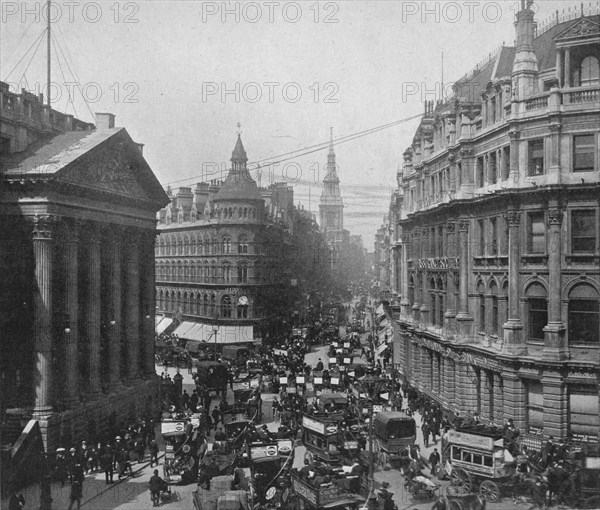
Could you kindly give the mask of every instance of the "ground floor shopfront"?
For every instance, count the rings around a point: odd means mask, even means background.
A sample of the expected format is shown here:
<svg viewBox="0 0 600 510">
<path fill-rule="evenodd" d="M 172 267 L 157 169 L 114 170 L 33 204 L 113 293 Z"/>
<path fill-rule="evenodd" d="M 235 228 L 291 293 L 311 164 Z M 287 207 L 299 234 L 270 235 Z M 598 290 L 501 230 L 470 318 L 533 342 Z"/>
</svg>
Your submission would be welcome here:
<svg viewBox="0 0 600 510">
<path fill-rule="evenodd" d="M 558 438 L 573 437 L 577 439 L 598 438 L 600 429 L 599 414 L 600 405 L 599 382 L 600 377 L 592 362 L 575 364 L 542 362 L 533 358 L 508 356 L 490 351 L 473 344 L 463 344 L 441 340 L 433 334 L 415 330 L 402 323 L 398 323 L 394 344 L 394 360 L 397 369 L 411 384 L 447 408 L 462 416 L 478 413 L 482 422 L 501 426 L 509 418 L 513 418 L 516 426 L 528 436 L 541 439 L 551 436 Z"/>
</svg>

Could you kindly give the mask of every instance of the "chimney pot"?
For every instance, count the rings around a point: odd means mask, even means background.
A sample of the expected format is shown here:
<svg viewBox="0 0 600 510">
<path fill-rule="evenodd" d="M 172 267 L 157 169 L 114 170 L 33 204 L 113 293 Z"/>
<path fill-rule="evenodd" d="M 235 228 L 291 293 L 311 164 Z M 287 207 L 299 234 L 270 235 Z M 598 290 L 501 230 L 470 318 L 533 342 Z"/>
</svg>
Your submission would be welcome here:
<svg viewBox="0 0 600 510">
<path fill-rule="evenodd" d="M 115 124 L 115 115 L 110 113 L 98 113 L 98 111 L 95 115 L 96 121 L 96 129 L 110 129 L 114 128 Z"/>
</svg>

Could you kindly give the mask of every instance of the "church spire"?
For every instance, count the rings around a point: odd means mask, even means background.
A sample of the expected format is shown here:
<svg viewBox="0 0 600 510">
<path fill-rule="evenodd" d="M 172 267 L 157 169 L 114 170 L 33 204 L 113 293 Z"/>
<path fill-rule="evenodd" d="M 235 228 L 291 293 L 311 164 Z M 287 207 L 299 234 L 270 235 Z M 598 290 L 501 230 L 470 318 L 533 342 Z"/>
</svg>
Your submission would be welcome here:
<svg viewBox="0 0 600 510">
<path fill-rule="evenodd" d="M 330 127 L 330 141 L 329 150 L 327 158 L 327 170 L 325 178 L 327 180 L 333 180 L 333 179 L 337 180 L 337 173 L 336 156 L 334 151 L 333 140 L 333 127 Z"/>
</svg>

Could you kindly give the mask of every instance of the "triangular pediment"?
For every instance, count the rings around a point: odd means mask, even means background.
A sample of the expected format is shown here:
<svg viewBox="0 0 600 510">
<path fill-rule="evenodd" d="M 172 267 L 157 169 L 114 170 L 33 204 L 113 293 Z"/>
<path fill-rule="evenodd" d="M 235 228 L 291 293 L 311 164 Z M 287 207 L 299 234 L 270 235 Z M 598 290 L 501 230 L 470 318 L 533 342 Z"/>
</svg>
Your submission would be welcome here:
<svg viewBox="0 0 600 510">
<path fill-rule="evenodd" d="M 159 202 L 160 208 L 168 203 L 168 199 L 142 155 L 138 146 L 132 140 L 124 129 L 109 137 L 92 149 L 84 152 L 56 173 L 56 180 L 88 189 L 135 199 Z"/>
<path fill-rule="evenodd" d="M 600 24 L 597 23 L 587 18 L 582 18 L 575 23 L 556 37 L 556 42 L 591 37 L 600 35 Z"/>
</svg>

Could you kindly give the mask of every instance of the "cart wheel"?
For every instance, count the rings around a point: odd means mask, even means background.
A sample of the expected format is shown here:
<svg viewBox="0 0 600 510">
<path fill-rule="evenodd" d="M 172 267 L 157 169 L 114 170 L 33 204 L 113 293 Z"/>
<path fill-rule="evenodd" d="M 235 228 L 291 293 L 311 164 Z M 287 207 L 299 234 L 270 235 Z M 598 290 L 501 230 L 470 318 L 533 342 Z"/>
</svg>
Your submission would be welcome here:
<svg viewBox="0 0 600 510">
<path fill-rule="evenodd" d="M 449 503 L 449 509 L 452 510 L 463 510 L 463 508 L 461 504 L 458 501 L 454 500 L 450 500 Z"/>
<path fill-rule="evenodd" d="M 463 487 L 465 491 L 470 492 L 472 488 L 472 482 L 469 473 L 462 468 L 453 468 L 451 475 L 451 482 L 455 485 Z"/>
<path fill-rule="evenodd" d="M 488 480 L 484 480 L 480 485 L 479 494 L 488 502 L 494 502 L 498 500 L 500 496 L 500 490 L 497 484 L 492 481 Z"/>
</svg>

